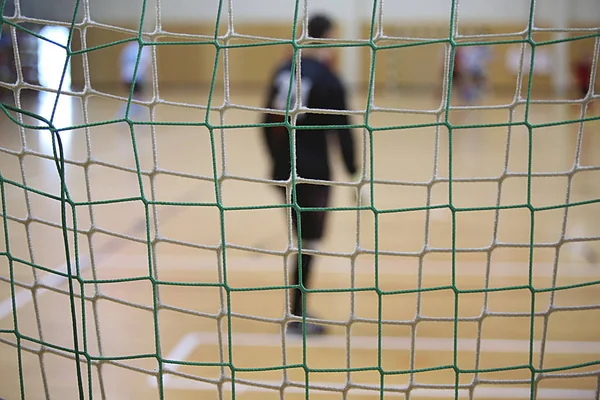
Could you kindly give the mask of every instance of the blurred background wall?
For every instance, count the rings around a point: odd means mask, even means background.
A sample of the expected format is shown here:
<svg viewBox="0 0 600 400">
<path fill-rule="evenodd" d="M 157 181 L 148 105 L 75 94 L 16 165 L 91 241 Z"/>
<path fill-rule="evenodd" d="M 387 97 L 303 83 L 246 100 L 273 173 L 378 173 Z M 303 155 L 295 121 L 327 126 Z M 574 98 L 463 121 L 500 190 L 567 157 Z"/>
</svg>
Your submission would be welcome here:
<svg viewBox="0 0 600 400">
<path fill-rule="evenodd" d="M 76 21 L 81 23 L 89 11 L 89 17 L 76 31 L 73 40 L 73 49 L 98 47 L 119 40 L 134 37 L 131 31 L 141 29 L 147 33 L 161 33 L 153 39 L 159 42 L 180 42 L 204 40 L 207 44 L 158 46 L 156 51 L 159 85 L 170 86 L 209 85 L 215 63 L 216 47 L 210 41 L 214 33 L 218 11 L 221 4 L 220 33 L 233 32 L 243 35 L 291 39 L 296 0 L 233 0 L 233 13 L 229 15 L 229 2 L 214 0 L 177 0 L 161 1 L 158 9 L 155 0 L 148 0 L 143 13 L 143 0 L 89 0 L 89 7 L 82 2 Z M 445 43 L 376 51 L 376 85 L 381 86 L 418 89 L 441 87 Z M 383 2 L 382 32 L 384 36 L 431 38 L 448 38 L 452 0 L 394 0 Z M 462 0 L 457 4 L 459 34 L 504 33 L 524 32 L 527 28 L 531 9 L 531 0 Z M 275 64 L 290 50 L 288 45 L 230 49 L 227 53 L 227 65 L 230 84 L 258 87 L 266 82 Z M 564 27 L 600 27 L 600 0 L 544 0 L 536 2 L 533 23 L 536 28 Z M 582 54 L 593 51 L 595 38 L 542 46 L 536 50 L 548 60 L 549 68 L 534 78 L 534 85 L 540 89 L 564 91 L 569 87 L 570 64 Z M 320 0 L 308 2 L 308 13 L 326 11 L 339 22 L 339 37 L 349 39 L 369 39 L 373 16 L 373 2 L 365 0 Z M 77 55 L 72 58 L 72 81 L 77 86 L 84 85 L 84 70 L 89 68 L 92 87 L 118 85 L 119 73 L 118 59 L 123 45 L 95 49 L 85 56 Z M 338 66 L 345 79 L 358 88 L 367 86 L 373 54 L 368 47 L 340 49 Z M 71 22 L 76 0 L 21 0 L 19 13 L 23 16 Z M 498 89 L 515 89 L 515 73 L 507 64 L 508 54 L 520 48 L 518 44 L 493 45 L 494 61 L 490 68 L 490 83 Z M 534 32 L 534 41 L 553 40 L 575 35 L 547 32 Z M 222 85 L 225 52 L 221 51 L 217 81 Z M 15 12 L 12 0 L 8 0 L 4 15 L 11 15 Z M 241 43 L 248 40 L 236 38 L 229 43 Z M 207 35 L 204 39 L 192 38 L 188 35 Z M 302 15 L 303 0 L 298 11 Z"/>
</svg>

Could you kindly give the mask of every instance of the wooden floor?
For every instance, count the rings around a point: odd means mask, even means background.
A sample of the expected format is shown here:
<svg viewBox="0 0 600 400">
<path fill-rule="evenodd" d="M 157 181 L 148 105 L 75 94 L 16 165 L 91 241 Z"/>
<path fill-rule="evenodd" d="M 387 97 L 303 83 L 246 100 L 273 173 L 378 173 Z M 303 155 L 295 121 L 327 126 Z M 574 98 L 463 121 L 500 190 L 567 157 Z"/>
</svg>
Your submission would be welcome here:
<svg viewBox="0 0 600 400">
<path fill-rule="evenodd" d="M 166 399 L 232 398 L 231 366 L 235 367 L 235 399 L 302 399 L 308 379 L 310 399 L 382 399 L 378 388 L 383 381 L 386 398 L 409 398 L 451 399 L 458 380 L 460 398 L 530 398 L 531 366 L 549 371 L 535 376 L 538 399 L 598 399 L 600 376 L 600 289 L 600 269 L 594 254 L 600 255 L 598 241 L 575 240 L 600 236 L 600 204 L 563 208 L 551 206 L 600 199 L 599 159 L 600 123 L 572 124 L 535 128 L 530 136 L 525 124 L 453 130 L 451 144 L 448 129 L 407 125 L 436 123 L 441 100 L 432 94 L 375 93 L 377 107 L 420 110 L 416 113 L 373 111 L 368 122 L 372 127 L 405 126 L 401 129 L 375 131 L 370 149 L 369 138 L 356 131 L 357 141 L 373 159 L 374 205 L 378 211 L 334 211 L 317 262 L 314 289 L 325 290 L 307 297 L 311 312 L 328 323 L 330 335 L 305 342 L 283 334 L 287 296 L 278 286 L 286 285 L 285 256 L 292 248 L 285 212 L 277 208 L 219 211 L 218 207 L 197 205 L 216 202 L 213 174 L 219 175 L 221 202 L 226 207 L 279 204 L 276 190 L 260 180 L 268 177 L 267 160 L 257 128 L 213 130 L 215 160 L 211 154 L 211 132 L 199 126 L 134 126 L 133 135 L 124 122 L 62 132 L 68 190 L 73 204 L 93 200 L 96 205 L 67 206 L 69 227 L 75 218 L 79 234 L 69 234 L 71 257 L 85 285 L 73 280 L 79 349 L 91 357 L 80 363 L 86 397 L 114 399 L 158 399 L 162 390 Z M 0 399 L 21 399 L 21 376 L 26 399 L 66 399 L 78 399 L 70 298 L 59 201 L 38 194 L 60 195 L 58 174 L 52 156 L 52 142 L 48 131 L 20 130 L 2 116 L 0 171 L 2 178 L 36 189 L 27 193 L 5 180 L 3 188 L 5 221 L 0 248 L 11 255 L 0 259 Z M 78 98 L 60 105 L 56 123 L 59 127 L 117 119 L 120 103 L 91 95 L 84 104 Z M 155 118 L 164 122 L 203 122 L 207 112 L 193 105 L 206 104 L 207 92 L 163 91 L 161 96 L 171 102 L 186 102 L 190 107 L 158 105 Z M 527 122 L 541 124 L 578 118 L 578 108 L 558 105 L 531 105 Z M 451 114 L 450 121 L 457 124 L 501 124 L 509 121 L 509 107 Z M 258 114 L 230 107 L 226 113 L 210 112 L 210 123 L 230 125 L 256 123 Z M 232 92 L 230 104 L 259 107 L 263 100 L 251 92 Z M 347 208 L 353 205 L 353 188 L 336 186 L 333 205 Z M 50 117 L 53 99 L 23 104 L 32 111 Z M 450 204 L 458 209 L 454 221 L 448 207 L 428 212 L 411 208 Z M 485 98 L 485 105 L 512 104 L 510 95 Z M 350 182 L 334 153 L 336 181 Z M 525 105 L 513 106 L 512 121 L 525 121 Z M 358 93 L 352 99 L 354 109 L 364 109 L 366 94 Z M 140 196 L 169 204 L 146 208 Z M 449 164 L 454 180 L 450 199 Z M 527 201 L 534 207 L 548 207 L 532 214 Z M 216 96 L 213 105 L 223 105 L 223 97 Z M 458 249 L 453 266 L 450 248 Z M 498 204 L 515 208 L 492 210 Z M 576 285 L 565 290 L 541 290 Z M 299 365 L 306 361 L 310 374 Z M 527 181 L 528 167 L 535 175 Z"/>
</svg>

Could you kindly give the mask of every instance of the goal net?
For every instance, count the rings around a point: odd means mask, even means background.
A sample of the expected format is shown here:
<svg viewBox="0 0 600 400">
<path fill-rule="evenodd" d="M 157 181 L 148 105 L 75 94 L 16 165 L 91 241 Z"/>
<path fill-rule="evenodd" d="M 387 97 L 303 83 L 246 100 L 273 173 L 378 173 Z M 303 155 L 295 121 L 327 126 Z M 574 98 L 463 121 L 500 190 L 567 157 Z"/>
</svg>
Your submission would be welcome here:
<svg viewBox="0 0 600 400">
<path fill-rule="evenodd" d="M 597 81 L 600 27 L 559 27 L 537 22 L 539 3 L 529 1 L 523 26 L 486 27 L 461 21 L 464 6 L 457 0 L 447 1 L 448 19 L 433 27 L 421 23 L 403 26 L 386 17 L 394 2 L 372 1 L 358 14 L 359 27 L 349 25 L 340 9 L 338 38 L 314 42 L 307 36 L 307 17 L 320 6 L 311 0 L 286 1 L 290 21 L 271 29 L 260 23 L 243 23 L 243 12 L 270 2 L 223 1 L 203 2 L 204 22 L 181 28 L 168 19 L 167 0 L 135 1 L 139 19 L 132 25 L 96 19 L 93 1 L 77 0 L 72 20 L 63 22 L 28 16 L 18 3 L 1 17 L 3 53 L 0 152 L 0 398 L 158 398 L 318 399 L 457 398 L 600 399 L 599 180 Z M 346 178 L 333 151 L 334 176 L 332 204 L 325 208 L 330 219 L 325 240 L 317 250 L 300 249 L 291 221 L 292 210 L 303 211 L 292 194 L 297 183 L 311 183 L 294 172 L 285 184 L 289 202 L 278 199 L 261 135 L 267 79 L 278 62 L 290 56 L 297 68 L 304 52 L 313 47 L 334 49 L 344 78 L 352 81 L 348 110 L 362 168 L 359 178 Z M 454 75 L 461 50 L 476 47 L 492 50 L 485 86 L 476 102 L 464 93 L 470 80 Z M 556 95 L 551 85 L 562 81 L 555 69 L 575 62 L 587 53 L 587 86 L 574 93 Z M 145 50 L 149 61 L 143 95 L 119 81 L 120 54 L 131 42 L 136 46 L 134 76 L 144 69 Z M 291 286 L 292 261 L 298 252 L 314 254 L 316 272 L 310 287 Z M 326 325 L 329 334 L 317 337 L 285 333 L 292 321 Z M 292 144 L 298 115 L 306 111 L 288 99 L 286 110 L 276 111 L 291 118 L 286 126 Z M 308 317 L 291 316 L 289 291 L 299 287 Z M 49 80 L 31 78 L 32 67 L 42 72 L 59 61 Z M 47 54 L 37 68 L 30 53 Z M 127 0 L 113 6 L 132 9 Z"/>
</svg>

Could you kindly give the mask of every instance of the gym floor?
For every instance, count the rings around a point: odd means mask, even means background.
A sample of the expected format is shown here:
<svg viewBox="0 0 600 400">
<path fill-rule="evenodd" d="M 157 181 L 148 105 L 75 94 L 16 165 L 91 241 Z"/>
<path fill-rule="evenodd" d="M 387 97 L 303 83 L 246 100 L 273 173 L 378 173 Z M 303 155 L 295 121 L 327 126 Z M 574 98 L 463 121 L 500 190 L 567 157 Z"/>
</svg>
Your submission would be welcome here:
<svg viewBox="0 0 600 400">
<path fill-rule="evenodd" d="M 477 111 L 450 113 L 451 123 L 493 125 L 453 131 L 451 144 L 448 129 L 428 126 L 376 131 L 373 140 L 374 205 L 380 211 L 449 203 L 448 167 L 452 165 L 452 206 L 459 208 L 454 223 L 449 208 L 378 213 L 371 211 L 333 211 L 315 268 L 314 289 L 333 291 L 309 294 L 307 307 L 330 328 L 326 337 L 302 339 L 284 335 L 286 290 L 273 288 L 287 283 L 285 261 L 292 244 L 287 216 L 281 208 L 219 211 L 216 206 L 184 204 L 215 203 L 214 171 L 220 178 L 220 201 L 225 207 L 275 205 L 281 200 L 268 182 L 268 160 L 257 128 L 208 129 L 198 126 L 149 125 L 105 124 L 61 133 L 66 163 L 66 182 L 72 202 L 97 202 L 92 206 L 67 206 L 69 228 L 76 214 L 78 252 L 74 255 L 74 234 L 69 233 L 71 265 L 88 283 L 73 281 L 79 350 L 102 361 L 81 362 L 84 390 L 95 398 L 124 399 L 158 399 L 161 389 L 167 399 L 215 399 L 232 397 L 231 370 L 218 363 L 235 365 L 236 399 L 304 399 L 308 379 L 310 399 L 377 399 L 382 379 L 377 367 L 387 371 L 419 371 L 384 375 L 385 398 L 404 398 L 408 386 L 411 399 L 454 398 L 454 383 L 461 383 L 460 396 L 480 399 L 529 397 L 530 365 L 552 370 L 536 377 L 537 399 L 597 399 L 599 390 L 600 330 L 600 293 L 597 285 L 581 285 L 564 290 L 532 292 L 527 285 L 540 289 L 600 281 L 599 242 L 573 239 L 600 237 L 600 206 L 594 203 L 565 209 L 548 206 L 600 199 L 599 122 L 538 127 L 531 134 L 531 182 L 527 178 L 530 150 L 527 126 L 493 126 L 510 121 L 509 107 L 492 107 Z M 71 307 L 59 201 L 5 182 L 3 186 L 5 223 L 0 248 L 13 256 L 0 259 L 0 398 L 21 399 L 21 376 L 27 399 L 75 399 L 79 396 L 75 361 L 65 350 L 74 349 Z M 60 187 L 49 131 L 19 129 L 7 117 L 1 116 L 1 177 L 59 197 Z M 375 92 L 374 103 L 383 110 L 372 112 L 369 123 L 374 127 L 436 123 L 440 99 L 433 94 Z M 78 97 L 60 102 L 55 122 L 60 127 L 118 119 L 122 102 L 91 95 L 84 106 Z M 155 108 L 157 122 L 204 122 L 208 89 L 161 91 L 162 98 L 188 107 L 164 103 Z M 259 107 L 263 100 L 253 91 L 233 92 L 225 112 L 211 111 L 211 124 L 235 125 L 259 122 L 258 113 L 231 105 Z M 579 118 L 577 106 L 531 104 L 527 121 L 542 124 Z M 353 187 L 335 186 L 332 206 L 353 207 Z M 22 104 L 36 114 L 51 117 L 52 95 Z M 489 207 L 527 204 L 529 187 L 532 206 L 549 208 L 534 212 L 533 233 L 530 209 L 521 206 L 497 211 Z M 350 182 L 335 151 L 332 158 L 336 182 Z M 484 105 L 512 105 L 512 95 L 486 96 Z M 355 131 L 360 156 L 371 153 L 368 136 Z M 512 121 L 524 121 L 525 105 L 512 106 Z M 364 109 L 366 93 L 353 94 L 352 108 Z M 456 374 L 452 364 L 463 370 L 493 369 L 489 372 Z M 140 198 L 168 203 L 147 209 Z M 256 372 L 242 370 L 282 366 L 297 366 Z M 224 96 L 216 94 L 212 104 L 222 106 Z M 453 231 L 458 252 L 452 263 Z M 369 370 L 350 372 L 325 372 L 349 368 Z M 161 380 L 156 353 L 163 359 Z M 481 292 L 482 287 L 513 289 Z M 418 110 L 393 113 L 386 108 Z M 296 365 L 305 361 L 311 374 Z M 199 368 L 185 363 L 213 363 Z M 225 281 L 230 292 L 217 287 Z M 45 267 L 36 270 L 24 261 Z M 531 237 L 536 245 L 530 253 Z"/>
</svg>

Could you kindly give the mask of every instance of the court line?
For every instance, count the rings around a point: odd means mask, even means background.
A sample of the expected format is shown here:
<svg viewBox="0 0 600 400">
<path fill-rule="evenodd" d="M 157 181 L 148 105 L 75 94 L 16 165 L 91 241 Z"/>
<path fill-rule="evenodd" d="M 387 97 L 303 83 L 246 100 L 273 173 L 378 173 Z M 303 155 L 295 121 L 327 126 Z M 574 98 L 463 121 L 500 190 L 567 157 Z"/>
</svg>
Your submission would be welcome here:
<svg viewBox="0 0 600 400">
<path fill-rule="evenodd" d="M 99 248 L 109 248 L 111 252 L 96 251 L 96 265 L 100 265 L 102 257 L 109 256 L 124 246 L 125 241 L 115 238 L 113 238 Z M 17 310 L 33 301 L 33 294 L 32 290 L 26 289 L 21 289 L 14 294 Z M 36 286 L 42 285 L 44 286 L 55 287 L 59 286 L 67 281 L 67 277 L 52 274 L 41 280 Z M 13 313 L 12 300 L 12 291 L 11 296 L 0 303 L 0 321 Z M 142 231 L 146 228 L 146 224 L 145 219 L 138 219 L 132 225 L 131 234 Z M 82 272 L 86 269 L 91 268 L 91 262 L 90 257 L 85 256 L 80 258 L 79 270 Z M 171 218 L 180 213 L 183 208 L 177 208 L 173 211 L 163 212 L 163 220 Z M 55 270 L 67 274 L 67 265 L 65 261 L 57 268 L 53 269 Z M 195 189 L 190 189 L 181 196 L 179 200 L 183 201 L 188 198 L 193 193 Z M 37 297 L 49 291 L 46 289 L 37 290 Z M 74 269 L 75 263 L 74 258 L 71 262 Z M 113 241 L 117 244 L 112 245 Z"/>
<path fill-rule="evenodd" d="M 33 288 L 40 286 L 55 287 L 61 285 L 68 280 L 65 276 L 48 273 L 48 275 L 38 281 Z M 33 302 L 33 291 L 28 289 L 19 289 L 15 294 L 16 309 L 18 309 L 32 302 Z M 0 320 L 2 320 L 8 316 L 13 314 L 12 296 L 0 302 Z M 82 271 L 89 267 L 89 263 L 86 257 L 80 261 L 80 271 Z M 55 271 L 66 274 L 67 272 L 67 264 L 63 262 Z M 35 293 L 38 297 L 50 290 L 42 288 Z M 73 261 L 72 268 L 75 269 L 75 265 Z"/>
<path fill-rule="evenodd" d="M 600 354 L 600 342 L 584 341 L 558 341 L 546 340 L 546 353 L 559 354 Z M 281 334 L 243 333 L 233 333 L 231 339 L 233 345 L 244 347 L 281 347 Z M 505 353 L 528 352 L 530 344 L 529 340 L 505 339 L 481 339 L 481 352 Z M 174 349 L 170 355 L 187 357 L 192 350 L 181 350 L 193 346 L 218 344 L 218 336 L 212 332 L 191 332 L 184 336 L 178 345 Z M 415 341 L 415 349 L 422 351 L 454 351 L 454 338 L 418 337 Z M 346 349 L 346 335 L 326 335 L 319 337 L 307 337 L 307 345 L 316 348 L 332 349 L 337 348 Z M 410 337 L 383 336 L 381 342 L 381 350 L 408 350 L 412 349 Z M 351 336 L 351 348 L 365 350 L 378 349 L 378 341 L 377 336 Z M 457 351 L 475 351 L 477 339 L 462 339 L 458 338 L 457 343 Z M 302 347 L 303 343 L 301 337 L 287 336 L 286 341 L 288 347 Z M 541 341 L 534 340 L 534 352 L 539 352 L 541 348 Z M 227 346 L 228 339 L 224 336 L 222 345 Z"/>
<path fill-rule="evenodd" d="M 238 272 L 280 272 L 284 269 L 281 257 L 275 258 L 271 256 L 229 256 L 227 260 L 227 270 Z M 216 271 L 217 265 L 217 257 L 198 257 L 177 255 L 159 258 L 158 267 L 160 272 L 170 271 Z M 108 256 L 106 262 L 98 269 L 132 269 L 148 269 L 148 260 L 146 255 L 130 255 Z M 490 277 L 529 277 L 529 262 L 492 262 L 490 270 Z M 588 277 L 600 279 L 600 265 L 592 265 L 584 263 L 559 263 L 559 277 Z M 379 273 L 394 276 L 415 276 L 418 270 L 418 263 L 396 262 L 389 260 L 379 260 Z M 351 267 L 348 259 L 328 257 L 328 263 L 319 263 L 317 267 L 319 273 L 328 274 L 351 273 Z M 456 263 L 455 276 L 471 276 L 484 277 L 486 269 L 486 262 L 460 261 Z M 424 276 L 446 275 L 452 272 L 451 261 L 424 261 L 423 272 Z M 549 262 L 534 263 L 533 270 L 533 277 L 553 277 L 554 264 Z M 374 267 L 365 265 L 367 261 L 360 261 L 355 269 L 357 275 L 373 275 Z"/>
<path fill-rule="evenodd" d="M 187 359 L 193 350 L 198 347 L 199 343 L 199 339 L 197 336 L 188 334 L 181 339 L 169 354 L 169 359 L 174 360 L 182 360 Z M 167 374 L 163 374 L 163 384 L 166 385 L 170 382 L 174 375 Z M 174 371 L 176 369 L 167 365 L 164 369 Z M 153 377 L 148 377 L 153 381 L 156 385 L 156 379 Z"/>
<path fill-rule="evenodd" d="M 211 332 L 192 332 L 185 335 L 168 355 L 167 359 L 184 361 L 201 345 L 218 345 L 218 336 Z M 557 354 L 600 354 L 600 342 L 546 341 L 546 352 Z M 232 344 L 237 346 L 256 347 L 280 347 L 281 335 L 275 334 L 252 334 L 241 333 L 232 335 Z M 530 342 L 523 340 L 505 340 L 483 339 L 481 343 L 481 352 L 505 352 L 528 351 Z M 168 389 L 191 390 L 216 390 L 216 385 L 184 378 L 165 373 L 163 377 L 164 387 Z M 493 398 L 529 398 L 530 394 L 527 388 L 485 387 L 477 387 L 475 391 L 477 395 Z M 558 399 L 588 399 L 596 393 L 591 390 L 549 389 L 539 388 L 537 398 Z M 415 346 L 417 350 L 428 351 L 453 351 L 453 339 L 425 338 L 418 338 Z M 342 335 L 313 338 L 306 338 L 311 347 L 321 348 L 346 348 L 346 337 Z M 411 338 L 382 337 L 382 350 L 407 350 L 411 348 Z M 352 338 L 351 345 L 353 349 L 378 349 L 377 336 L 358 336 Z M 415 396 L 440 397 L 453 396 L 454 390 L 414 389 L 410 393 Z M 458 351 L 474 351 L 476 343 L 475 339 L 458 339 L 457 344 Z M 236 389 L 238 393 L 249 391 L 261 392 L 274 390 L 236 382 Z M 302 339 L 298 337 L 287 337 L 287 347 L 302 347 Z M 315 382 L 315 385 L 336 387 L 341 391 L 345 388 L 338 383 Z M 376 390 L 353 389 L 351 393 L 376 395 Z M 180 368 L 179 364 L 166 365 L 165 370 L 175 372 Z M 260 381 L 261 384 L 273 386 L 281 385 L 281 381 Z M 297 387 L 288 387 L 286 391 L 301 393 L 305 390 Z M 148 377 L 149 384 L 156 389 L 157 385 L 155 377 Z M 224 382 L 222 390 L 231 391 L 231 382 Z M 468 397 L 468 390 L 459 390 L 461 397 Z M 540 342 L 535 340 L 534 347 L 539 353 Z M 388 395 L 401 396 L 399 392 L 387 392 Z M 332 392 L 310 389 L 322 393 L 337 394 Z"/>
<path fill-rule="evenodd" d="M 281 272 L 283 266 L 280 257 L 276 258 L 268 256 L 240 257 L 233 256 L 228 258 L 227 271 L 260 273 Z M 168 271 L 216 271 L 217 263 L 216 257 L 179 256 L 170 257 L 167 261 L 159 261 L 159 270 L 163 272 Z M 122 270 L 148 270 L 147 256 L 121 254 L 116 257 L 111 253 L 97 254 L 97 269 Z M 490 271 L 490 277 L 529 277 L 529 267 L 527 262 L 493 262 Z M 559 270 L 559 277 L 586 277 L 600 279 L 600 266 L 581 263 L 560 263 Z M 415 276 L 417 272 L 417 264 L 387 260 L 379 260 L 379 275 L 400 276 Z M 349 274 L 351 270 L 348 259 L 330 258 L 328 265 L 317 265 L 318 274 Z M 482 277 L 485 273 L 485 263 L 481 262 L 457 262 L 455 276 Z M 447 276 L 452 270 L 450 261 L 426 261 L 423 268 L 423 276 Z M 541 262 L 534 264 L 533 278 L 551 277 L 554 269 L 553 263 Z M 17 310 L 32 302 L 31 290 L 21 289 L 15 294 Z M 51 274 L 39 281 L 38 285 L 51 286 L 58 286 L 67 281 L 66 277 Z M 10 297 L 0 302 L 0 321 L 13 313 L 12 300 Z M 361 261 L 361 265 L 357 265 L 355 271 L 358 276 L 373 275 L 374 267 L 362 265 L 365 261 Z M 89 257 L 83 257 L 80 262 L 80 271 L 90 268 Z M 57 270 L 66 273 L 66 263 L 62 263 Z M 37 291 L 38 296 L 48 292 L 47 288 Z"/>
<path fill-rule="evenodd" d="M 600 342 L 560 341 L 546 341 L 546 353 L 561 354 L 600 354 Z M 481 339 L 481 352 L 507 353 L 512 352 L 528 352 L 530 343 L 526 340 L 496 339 Z M 281 334 L 268 334 L 234 333 L 231 340 L 234 345 L 246 347 L 271 347 L 275 344 L 279 347 L 281 340 Z M 415 342 L 415 350 L 428 351 L 453 351 L 454 345 L 454 339 L 418 337 Z M 308 338 L 308 343 L 317 348 L 346 348 L 346 335 L 327 335 L 322 337 Z M 382 350 L 411 350 L 411 337 L 382 336 Z M 353 349 L 378 349 L 378 341 L 376 336 L 351 336 L 351 345 Z M 457 351 L 476 351 L 476 339 L 457 339 Z M 198 340 L 200 344 L 218 344 L 218 337 L 213 333 L 198 333 Z M 286 342 L 294 347 L 302 347 L 302 339 L 298 337 L 287 337 Z M 541 346 L 541 341 L 534 341 L 534 351 L 540 352 Z M 223 344 L 227 343 L 226 339 Z"/>
<path fill-rule="evenodd" d="M 497 399 L 531 399 L 531 394 L 528 388 L 514 388 L 498 385 L 493 387 L 487 386 L 477 386 L 474 391 L 474 395 L 478 398 Z M 595 390 L 571 389 L 553 389 L 539 388 L 535 399 L 562 400 L 566 399 L 575 400 L 589 400 L 595 396 Z M 177 380 L 172 381 L 166 389 L 181 390 L 216 391 L 218 386 L 208 383 L 177 378 Z M 455 391 L 451 389 L 425 389 L 417 388 L 410 391 L 411 397 L 442 398 L 448 399 L 455 397 Z M 315 382 L 316 385 L 325 386 L 337 389 L 337 391 L 327 391 L 311 388 L 309 392 L 323 395 L 333 395 L 338 396 L 346 387 L 338 383 L 326 382 Z M 236 383 L 236 393 L 240 394 L 246 392 L 274 392 L 279 389 L 271 389 Z M 379 390 L 351 389 L 348 394 L 366 396 L 370 395 L 379 398 Z M 405 397 L 405 393 L 388 391 L 399 388 L 390 385 L 386 385 L 385 397 Z M 285 388 L 285 393 L 296 393 L 301 394 L 305 393 L 305 388 L 294 386 Z M 459 398 L 469 398 L 469 391 L 465 389 L 458 389 Z M 222 383 L 223 391 L 231 391 L 231 382 Z M 260 381 L 266 385 L 281 385 L 281 381 Z"/>
</svg>

